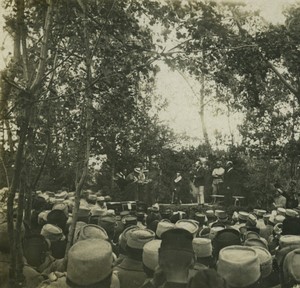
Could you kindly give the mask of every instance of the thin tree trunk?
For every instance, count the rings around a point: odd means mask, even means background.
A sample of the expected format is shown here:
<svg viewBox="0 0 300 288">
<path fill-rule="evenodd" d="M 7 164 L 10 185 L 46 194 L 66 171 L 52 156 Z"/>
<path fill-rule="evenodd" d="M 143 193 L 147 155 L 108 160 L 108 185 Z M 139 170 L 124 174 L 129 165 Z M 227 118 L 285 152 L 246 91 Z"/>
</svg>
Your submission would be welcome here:
<svg viewBox="0 0 300 288">
<path fill-rule="evenodd" d="M 200 98 L 200 106 L 199 111 L 201 122 L 202 130 L 205 143 L 209 148 L 210 146 L 209 138 L 208 136 L 207 129 L 205 121 L 205 106 L 204 102 L 205 96 L 205 78 L 204 73 L 202 73 L 200 82 L 201 80 Z"/>
<path fill-rule="evenodd" d="M 65 255 L 64 260 L 64 264 L 67 265 L 68 253 L 70 248 L 73 243 L 73 241 L 78 215 L 78 211 L 80 203 L 80 199 L 81 191 L 86 179 L 88 172 L 88 167 L 90 155 L 90 137 L 92 122 L 92 93 L 91 88 L 92 78 L 91 65 L 92 63 L 89 39 L 89 34 L 87 22 L 88 22 L 86 3 L 83 3 L 79 0 L 77 0 L 83 11 L 82 16 L 83 22 L 83 26 L 84 38 L 83 40 L 85 48 L 85 55 L 86 75 L 85 84 L 86 88 L 85 99 L 85 108 L 84 110 L 86 114 L 85 121 L 85 138 L 85 149 L 84 162 L 82 168 L 82 173 L 79 182 L 76 183 L 75 203 L 72 214 L 72 220 L 68 237 L 68 241 Z"/>
</svg>

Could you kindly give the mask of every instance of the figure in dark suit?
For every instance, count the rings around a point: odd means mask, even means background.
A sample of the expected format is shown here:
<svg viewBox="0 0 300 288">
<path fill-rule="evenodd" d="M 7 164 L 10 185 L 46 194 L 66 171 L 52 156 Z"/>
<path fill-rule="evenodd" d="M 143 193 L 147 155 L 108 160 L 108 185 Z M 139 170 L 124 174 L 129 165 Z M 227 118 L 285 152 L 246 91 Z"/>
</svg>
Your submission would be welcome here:
<svg viewBox="0 0 300 288">
<path fill-rule="evenodd" d="M 225 196 L 225 205 L 228 206 L 232 204 L 232 196 L 238 195 L 239 183 L 239 176 L 236 170 L 234 169 L 232 161 L 228 161 L 226 164 L 226 171 L 224 177 L 224 182 L 225 192 L 224 190 Z"/>
</svg>

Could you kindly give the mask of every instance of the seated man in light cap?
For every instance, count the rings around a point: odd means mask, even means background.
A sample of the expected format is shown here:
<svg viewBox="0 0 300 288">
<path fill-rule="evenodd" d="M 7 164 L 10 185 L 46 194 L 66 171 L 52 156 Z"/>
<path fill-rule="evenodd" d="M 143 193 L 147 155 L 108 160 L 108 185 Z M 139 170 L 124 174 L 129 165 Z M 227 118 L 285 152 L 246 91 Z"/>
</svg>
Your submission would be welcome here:
<svg viewBox="0 0 300 288">
<path fill-rule="evenodd" d="M 143 284 L 146 279 L 146 275 L 143 268 L 142 256 L 143 252 L 143 248 L 145 244 L 149 242 L 155 238 L 155 233 L 148 229 L 142 229 L 139 228 L 128 231 L 127 238 L 126 255 L 120 264 L 114 267 L 114 270 L 119 272 L 118 273 L 121 288 L 127 288 L 125 287 L 135 288 L 139 287 Z"/>
<path fill-rule="evenodd" d="M 71 247 L 68 254 L 67 273 L 63 274 L 53 273 L 49 278 L 49 280 L 45 281 L 39 288 L 53 287 L 68 288 L 119 288 L 119 281 L 117 275 L 112 270 L 113 257 L 110 243 L 105 240 L 97 239 L 87 239 L 78 242 Z"/>
</svg>

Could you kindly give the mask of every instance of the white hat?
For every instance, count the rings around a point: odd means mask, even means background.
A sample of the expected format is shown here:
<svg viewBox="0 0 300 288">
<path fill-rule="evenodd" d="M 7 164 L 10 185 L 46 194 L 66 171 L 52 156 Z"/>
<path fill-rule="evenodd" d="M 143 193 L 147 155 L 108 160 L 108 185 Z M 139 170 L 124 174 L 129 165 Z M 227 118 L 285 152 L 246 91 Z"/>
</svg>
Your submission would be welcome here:
<svg viewBox="0 0 300 288">
<path fill-rule="evenodd" d="M 78 212 L 78 217 L 88 217 L 90 214 L 90 208 L 89 208 L 85 206 L 80 206 Z"/>
<path fill-rule="evenodd" d="M 238 288 L 246 287 L 250 285 L 255 283 L 260 277 L 260 264 L 259 259 L 257 253 L 253 248 L 235 245 L 233 245 L 222 249 L 219 254 L 219 259 L 217 263 L 217 271 L 225 280 L 231 287 L 240 287 Z"/>
<path fill-rule="evenodd" d="M 203 238 L 194 238 L 192 243 L 194 252 L 195 252 L 196 257 L 201 258 L 208 257 L 212 256 L 212 246 L 211 239 Z"/>
<path fill-rule="evenodd" d="M 226 227 L 217 226 L 215 227 L 211 227 L 209 235 L 209 239 L 213 240 L 218 232 L 224 230 L 225 228 Z"/>
<path fill-rule="evenodd" d="M 254 213 L 258 216 L 262 217 L 263 215 L 267 213 L 267 211 L 262 209 L 254 209 Z"/>
<path fill-rule="evenodd" d="M 139 229 L 135 230 L 132 230 L 132 231 L 128 233 L 127 246 L 131 248 L 139 249 L 143 249 L 144 245 L 148 242 L 155 239 L 155 234 L 152 230 L 148 229 Z"/>
<path fill-rule="evenodd" d="M 80 230 L 77 241 L 80 241 L 93 238 L 93 239 L 97 239 L 108 240 L 108 236 L 105 230 L 101 227 L 97 225 L 89 224 L 85 225 L 83 225 Z"/>
<path fill-rule="evenodd" d="M 105 201 L 105 198 L 102 196 L 98 197 L 97 196 L 97 201 Z"/>
<path fill-rule="evenodd" d="M 277 208 L 277 215 L 283 215 L 283 217 L 286 213 L 286 209 L 284 208 L 279 207 L 281 208 Z"/>
<path fill-rule="evenodd" d="M 38 224 L 42 224 L 42 221 L 47 222 L 47 216 L 50 211 L 51 210 L 45 210 L 47 211 L 43 211 L 38 214 Z"/>
<path fill-rule="evenodd" d="M 283 266 L 284 282 L 286 283 L 293 282 L 300 283 L 300 249 L 298 248 L 288 253 L 284 260 Z"/>
<path fill-rule="evenodd" d="M 165 231 L 175 228 L 175 224 L 174 224 L 170 222 L 164 221 L 160 221 L 157 226 L 156 233 L 156 234 L 160 239 L 161 237 L 161 236 Z"/>
<path fill-rule="evenodd" d="M 67 217 L 68 217 L 68 206 L 66 204 L 62 203 L 57 203 L 53 205 L 52 210 L 60 210 L 64 212 Z"/>
<path fill-rule="evenodd" d="M 262 238 L 251 238 L 247 239 L 244 243 L 244 246 L 253 247 L 258 247 L 256 246 L 261 247 L 267 249 L 268 249 L 268 244 L 267 240 L 261 237 Z"/>
<path fill-rule="evenodd" d="M 188 219 L 181 219 L 183 220 L 178 220 L 175 224 L 175 228 L 179 228 L 184 229 L 191 233 L 195 237 L 199 229 L 199 225 L 194 221 L 192 221 Z"/>
<path fill-rule="evenodd" d="M 91 201 L 97 201 L 97 196 L 94 194 L 90 194 L 89 196 L 88 194 L 88 199 Z"/>
<path fill-rule="evenodd" d="M 94 216 L 102 216 L 107 214 L 107 209 L 99 208 L 101 207 L 93 207 L 91 210 L 91 215 Z"/>
<path fill-rule="evenodd" d="M 128 237 L 129 233 L 130 233 L 134 230 L 136 230 L 141 229 L 137 226 L 135 225 L 127 227 L 120 235 L 119 238 L 119 244 L 122 249 L 125 250 L 125 249 L 127 245 Z"/>
<path fill-rule="evenodd" d="M 262 278 L 264 278 L 270 275 L 272 271 L 273 267 L 272 262 L 272 256 L 268 250 L 264 248 L 256 246 L 251 247 L 257 252 L 260 263 L 261 270 L 261 274 Z"/>
<path fill-rule="evenodd" d="M 297 217 L 298 216 L 298 212 L 292 209 L 286 209 L 286 216 L 293 217 Z"/>
<path fill-rule="evenodd" d="M 95 285 L 108 277 L 112 272 L 113 257 L 112 254 L 112 247 L 110 243 L 106 241 L 98 239 L 88 239 L 83 241 L 78 242 L 71 247 L 68 254 L 67 275 L 67 284 L 72 287 L 75 286 L 87 287 L 91 285 Z"/>
<path fill-rule="evenodd" d="M 296 244 L 300 244 L 300 236 L 298 235 L 285 235 L 281 236 L 279 240 L 279 244 L 280 248 L 282 248 Z"/>
<path fill-rule="evenodd" d="M 284 216 L 280 214 L 276 215 L 274 220 L 276 225 L 278 223 L 283 223 L 284 219 L 285 221 L 285 216 Z"/>
<path fill-rule="evenodd" d="M 62 229 L 55 225 L 51 224 L 45 224 L 42 229 L 41 231 L 41 235 L 45 237 L 47 239 L 52 242 L 61 241 L 65 240 L 65 237 L 63 233 Z"/>
<path fill-rule="evenodd" d="M 244 221 L 248 220 L 249 216 L 249 213 L 243 211 L 239 211 L 238 214 L 238 218 L 241 220 L 246 220 Z"/>
<path fill-rule="evenodd" d="M 154 271 L 155 269 L 158 265 L 158 251 L 160 247 L 161 243 L 161 240 L 151 240 L 144 245 L 143 250 L 143 254 L 142 256 L 143 260 L 143 264 L 148 268 Z"/>
</svg>

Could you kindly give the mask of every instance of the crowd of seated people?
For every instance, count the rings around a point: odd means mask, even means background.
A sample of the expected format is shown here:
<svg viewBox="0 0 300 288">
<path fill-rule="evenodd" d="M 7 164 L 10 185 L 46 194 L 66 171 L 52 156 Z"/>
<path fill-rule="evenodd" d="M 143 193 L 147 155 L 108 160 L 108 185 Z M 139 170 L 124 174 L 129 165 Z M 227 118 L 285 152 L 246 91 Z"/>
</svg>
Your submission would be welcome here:
<svg viewBox="0 0 300 288">
<path fill-rule="evenodd" d="M 300 286 L 300 207 L 289 209 L 278 207 L 272 210 L 254 209 L 250 211 L 244 211 L 239 207 L 231 213 L 225 210 L 201 207 L 184 211 L 173 211 L 168 207 L 161 207 L 157 204 L 147 208 L 137 206 L 136 211 L 116 211 L 108 208 L 107 202 L 111 199 L 92 193 L 85 193 L 80 201 L 77 221 L 72 245 L 66 258 L 65 254 L 75 197 L 74 193 L 63 192 L 57 193 L 46 192 L 37 194 L 34 202 L 31 222 L 25 225 L 22 235 L 24 263 L 23 272 L 25 278 L 24 287 L 32 288 L 43 287 L 67 287 L 106 288 L 171 287 L 212 288 L 225 287 L 230 288 L 257 287 L 262 288 L 281 287 L 288 288 Z M 3 222 L 0 226 L 0 287 L 4 287 L 8 280 L 9 250 L 7 231 L 7 223 Z"/>
</svg>

